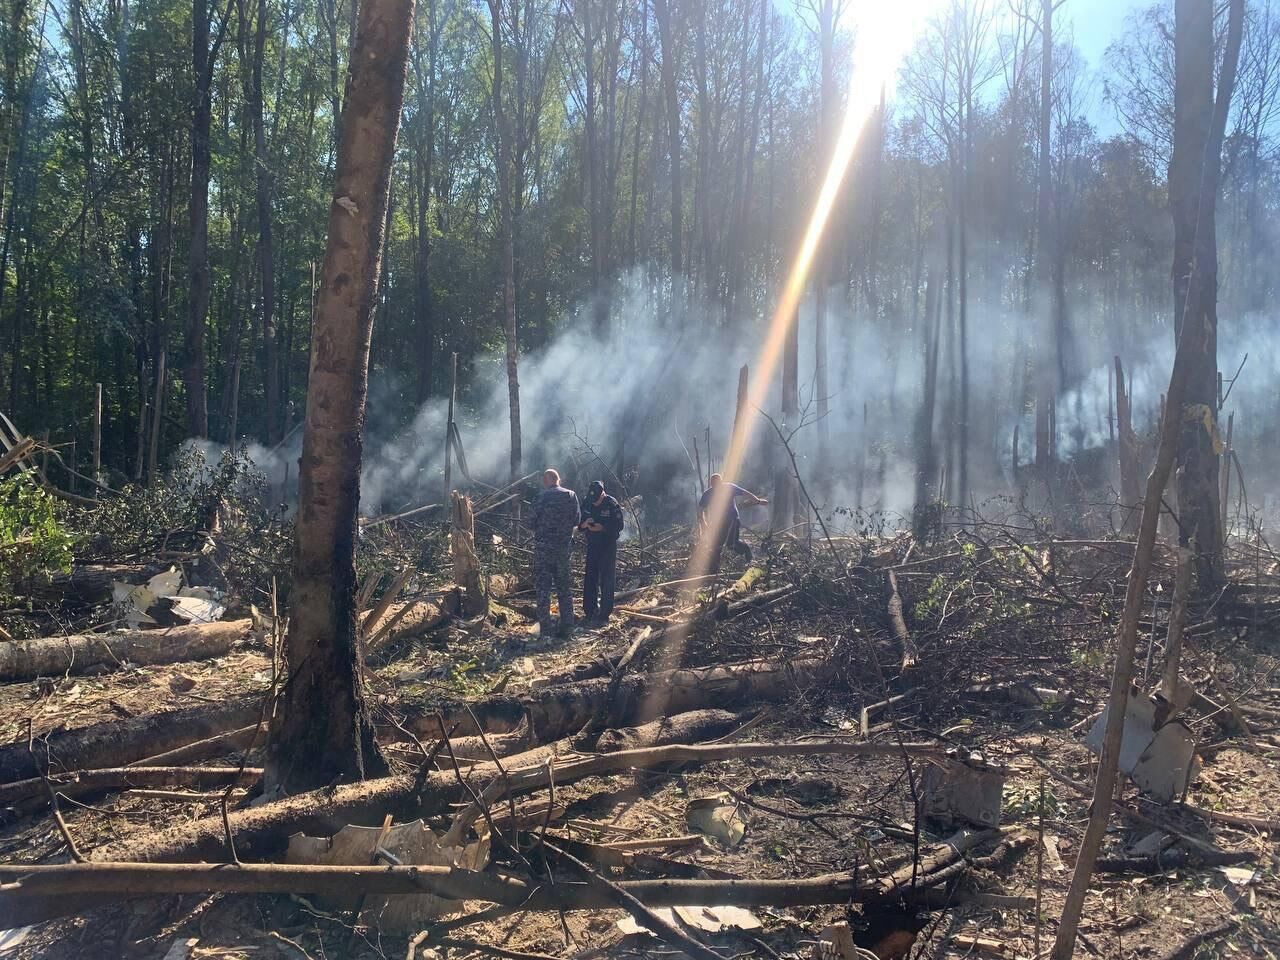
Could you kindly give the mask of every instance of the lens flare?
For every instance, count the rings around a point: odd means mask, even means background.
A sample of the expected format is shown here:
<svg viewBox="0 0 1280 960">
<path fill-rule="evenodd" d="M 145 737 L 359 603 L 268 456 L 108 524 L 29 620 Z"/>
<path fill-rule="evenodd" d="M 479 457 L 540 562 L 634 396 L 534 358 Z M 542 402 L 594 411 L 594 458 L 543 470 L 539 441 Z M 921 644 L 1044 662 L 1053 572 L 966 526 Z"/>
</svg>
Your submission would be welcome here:
<svg viewBox="0 0 1280 960">
<path fill-rule="evenodd" d="M 838 135 L 807 224 L 759 352 L 752 366 L 753 376 L 748 390 L 747 409 L 763 409 L 816 257 L 861 136 L 880 103 L 883 90 L 891 88 L 901 61 L 937 0 L 901 0 L 886 11 L 879 3 L 865 13 L 856 30 L 867 42 L 858 44 L 847 104 Z M 733 434 L 720 471 L 726 480 L 736 479 L 758 424 L 757 417 L 743 417 L 744 425 Z M 711 536 L 702 536 L 691 553 L 686 575 L 685 600 L 690 600 L 699 582 L 711 570 L 715 548 Z M 665 632 L 662 662 L 678 664 L 682 656 L 688 627 L 671 627 Z M 651 696 L 664 696 L 656 690 Z"/>
</svg>

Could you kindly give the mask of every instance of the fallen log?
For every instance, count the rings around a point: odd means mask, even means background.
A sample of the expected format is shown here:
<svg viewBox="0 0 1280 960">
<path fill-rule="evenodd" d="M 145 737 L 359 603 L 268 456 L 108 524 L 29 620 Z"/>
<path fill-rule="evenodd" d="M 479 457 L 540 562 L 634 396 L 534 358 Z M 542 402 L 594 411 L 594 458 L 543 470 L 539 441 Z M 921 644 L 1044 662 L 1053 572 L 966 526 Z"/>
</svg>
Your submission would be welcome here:
<svg viewBox="0 0 1280 960">
<path fill-rule="evenodd" d="M 104 634 L 82 634 L 9 643 L 0 647 L 0 681 L 10 682 L 69 673 L 81 673 L 100 666 L 118 667 L 125 661 L 138 664 L 162 664 L 207 659 L 226 655 L 236 643 L 251 634 L 252 620 L 243 620 L 184 625 L 159 630 L 141 630 Z"/>
<path fill-rule="evenodd" d="M 61 796 L 74 797 L 90 793 L 120 791 L 139 788 L 158 788 L 181 787 L 200 789 L 223 787 L 232 782 L 242 785 L 252 784 L 262 774 L 260 768 L 165 766 L 111 768 L 79 771 L 63 775 L 55 774 L 49 778 L 49 785 Z M 32 801 L 48 802 L 48 792 L 43 778 L 36 777 L 0 785 L 0 808 L 13 807 Z"/>
<path fill-rule="evenodd" d="M 275 802 L 229 813 L 226 826 L 220 816 L 211 816 L 100 847 L 91 854 L 91 860 L 141 862 L 226 859 L 225 828 L 232 831 L 240 858 L 266 860 L 282 852 L 287 837 L 299 831 L 315 836 L 329 836 L 342 824 L 380 825 L 388 813 L 399 820 L 442 815 L 472 800 L 473 792 L 500 778 L 506 794 L 514 796 L 540 789 L 552 782 L 559 786 L 589 777 L 676 763 L 695 763 L 734 758 L 831 755 L 858 757 L 907 755 L 939 759 L 946 756 L 942 748 L 929 744 L 891 744 L 816 740 L 793 743 L 742 743 L 665 746 L 607 754 L 549 758 L 542 749 L 504 759 L 501 773 L 494 763 L 477 763 L 465 772 L 471 786 L 463 786 L 453 770 L 385 777 L 291 796 Z"/>
<path fill-rule="evenodd" d="M 261 697 L 247 696 L 218 703 L 158 712 L 126 720 L 95 724 L 36 737 L 32 745 L 34 760 L 25 739 L 0 747 L 0 784 L 36 777 L 45 772 L 60 772 L 121 766 L 225 732 L 256 723 L 261 713 Z"/>
<path fill-rule="evenodd" d="M 634 727 L 606 730 L 597 737 L 592 747 L 596 752 L 607 753 L 644 748 L 669 743 L 692 743 L 703 742 L 728 734 L 742 724 L 743 717 L 730 711 L 715 709 L 706 709 L 682 713 Z"/>
<path fill-rule="evenodd" d="M 764 568 L 756 566 L 751 566 L 717 598 L 717 603 L 725 606 L 749 593 L 765 576 Z"/>
<path fill-rule="evenodd" d="M 613 678 L 599 678 L 538 689 L 523 699 L 501 696 L 469 703 L 449 702 L 414 706 L 405 724 L 417 735 L 435 738 L 439 733 L 438 715 L 444 715 L 447 729 L 457 724 L 457 732 L 467 735 L 510 733 L 524 725 L 529 728 L 529 745 L 548 743 L 575 734 L 594 722 L 602 728 L 644 724 L 662 717 L 708 708 L 755 702 L 775 701 L 795 694 L 802 686 L 814 683 L 826 673 L 828 665 L 819 659 L 798 661 L 760 660 L 713 667 L 634 674 Z"/>
<path fill-rule="evenodd" d="M 236 893 L 353 894 L 433 894 L 451 900 L 480 900 L 532 910 L 593 909 L 615 905 L 614 898 L 595 887 L 563 881 L 539 886 L 513 878 L 440 866 L 325 866 L 286 864 L 240 864 L 107 862 L 46 865 L 0 865 L 0 912 L 12 926 L 25 925 L 82 911 L 86 908 L 131 897 L 213 892 Z M 623 881 L 616 886 L 648 906 L 712 904 L 750 907 L 883 902 L 888 899 L 910 899 L 951 876 L 950 866 L 958 864 L 966 850 L 999 834 L 995 830 L 954 837 L 914 863 L 882 878 L 865 879 L 865 871 L 804 878 L 769 880 L 690 880 L 674 879 Z"/>
</svg>

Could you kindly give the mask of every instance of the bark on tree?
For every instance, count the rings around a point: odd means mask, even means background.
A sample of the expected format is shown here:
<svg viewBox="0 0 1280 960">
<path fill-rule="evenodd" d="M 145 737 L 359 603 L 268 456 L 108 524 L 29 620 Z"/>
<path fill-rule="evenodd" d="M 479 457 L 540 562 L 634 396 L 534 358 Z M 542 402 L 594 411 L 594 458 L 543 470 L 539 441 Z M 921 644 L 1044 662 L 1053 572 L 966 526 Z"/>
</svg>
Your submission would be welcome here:
<svg viewBox="0 0 1280 960">
<path fill-rule="evenodd" d="M 259 227 L 259 262 L 263 348 L 263 373 L 266 410 L 265 441 L 273 445 L 280 440 L 281 433 L 279 383 L 279 363 L 277 357 L 277 335 L 274 310 L 275 292 L 275 272 L 273 246 L 271 189 L 271 164 L 266 142 L 264 118 L 263 71 L 268 13 L 267 0 L 258 0 L 251 81 L 250 109 L 252 116 L 256 178 L 256 202 Z"/>
<path fill-rule="evenodd" d="M 208 436 L 208 422 L 205 368 L 204 330 L 208 312 L 210 295 L 210 271 L 208 253 L 208 222 L 211 151 L 210 141 L 212 112 L 210 96 L 214 67 L 230 14 L 229 4 L 210 48 L 210 0 L 193 0 L 192 53 L 194 96 L 191 130 L 191 190 L 189 210 L 189 294 L 187 319 L 185 328 L 183 377 L 186 394 L 187 430 L 192 437 Z"/>
<path fill-rule="evenodd" d="M 363 653 L 357 642 L 354 563 L 363 426 L 371 332 L 379 276 L 389 181 L 403 97 L 414 0 L 366 0 L 361 6 L 343 110 L 327 248 L 313 325 L 310 374 L 299 481 L 299 503 L 287 654 L 289 674 L 273 721 L 267 755 L 266 786 L 294 792 L 343 779 L 359 779 L 385 770 L 362 689 Z"/>
<path fill-rule="evenodd" d="M 1176 472 L 1180 543 L 1194 549 L 1197 590 L 1212 591 L 1222 578 L 1222 552 L 1217 423 L 1217 250 L 1215 208 L 1220 179 L 1223 136 L 1235 80 L 1243 25 L 1243 0 L 1231 0 L 1216 99 L 1214 89 L 1213 6 L 1198 0 L 1179 0 L 1175 5 L 1175 70 L 1173 150 L 1169 170 L 1169 199 L 1174 229 L 1173 282 L 1175 333 L 1178 344 L 1189 338 L 1195 363 L 1189 372 L 1184 407 L 1169 407 L 1169 415 L 1179 418 L 1180 439 Z"/>
<path fill-rule="evenodd" d="M 653 0 L 654 15 L 658 28 L 661 57 L 661 73 L 666 112 L 668 153 L 670 161 L 671 208 L 671 231 L 670 240 L 671 280 L 673 292 L 681 288 L 684 265 L 682 255 L 682 230 L 683 199 L 681 173 L 681 110 L 677 80 L 678 60 L 672 18 L 673 0 Z"/>
<path fill-rule="evenodd" d="M 425 73 L 417 55 L 414 60 L 420 109 L 416 142 L 417 160 L 417 235 L 415 305 L 418 351 L 417 404 L 422 405 L 432 396 L 435 348 L 437 336 L 430 279 L 432 174 L 435 150 L 435 105 L 436 67 L 439 39 L 435 0 L 427 0 L 428 53 Z"/>
<path fill-rule="evenodd" d="M 1052 217 L 1051 132 L 1053 56 L 1053 24 L 1054 0 L 1042 0 L 1041 22 L 1040 91 L 1038 127 L 1037 207 L 1036 218 L 1035 288 L 1032 299 L 1037 317 L 1040 334 L 1036 358 L 1035 465 L 1044 477 L 1055 457 L 1050 411 L 1058 392 L 1057 367 L 1054 361 L 1055 351 L 1049 347 L 1056 341 L 1056 326 L 1053 320 L 1050 294 L 1051 274 L 1056 239 Z"/>
<path fill-rule="evenodd" d="M 499 210 L 499 258 L 502 281 L 503 324 L 510 424 L 510 477 L 513 481 L 521 475 L 522 451 L 518 367 L 517 313 L 515 287 L 515 251 L 512 182 L 512 132 L 504 99 L 504 60 L 501 0 L 488 0 L 491 21 L 492 79 L 491 94 L 495 126 L 498 204 Z"/>
</svg>

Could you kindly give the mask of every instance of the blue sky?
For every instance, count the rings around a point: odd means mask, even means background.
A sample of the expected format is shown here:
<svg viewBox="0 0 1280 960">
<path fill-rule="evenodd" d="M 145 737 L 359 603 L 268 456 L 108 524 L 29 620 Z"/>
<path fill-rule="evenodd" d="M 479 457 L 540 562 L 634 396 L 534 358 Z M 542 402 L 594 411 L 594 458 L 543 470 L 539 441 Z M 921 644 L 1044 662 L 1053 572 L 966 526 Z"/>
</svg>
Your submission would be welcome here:
<svg viewBox="0 0 1280 960">
<path fill-rule="evenodd" d="M 1094 69 L 1100 68 L 1105 49 L 1119 34 L 1129 13 L 1148 5 L 1149 0 L 1066 0 L 1058 15 L 1072 24 L 1076 44 Z"/>
</svg>

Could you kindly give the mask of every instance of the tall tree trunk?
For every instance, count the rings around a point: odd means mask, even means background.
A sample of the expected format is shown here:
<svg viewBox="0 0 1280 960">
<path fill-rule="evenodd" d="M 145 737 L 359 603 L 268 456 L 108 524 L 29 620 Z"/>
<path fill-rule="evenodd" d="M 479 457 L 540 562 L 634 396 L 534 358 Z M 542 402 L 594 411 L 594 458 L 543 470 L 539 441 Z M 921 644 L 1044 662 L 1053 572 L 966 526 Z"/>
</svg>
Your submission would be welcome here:
<svg viewBox="0 0 1280 960">
<path fill-rule="evenodd" d="M 432 173 L 435 148 L 435 82 L 439 35 L 436 19 L 436 0 L 427 0 L 428 57 L 425 79 L 415 58 L 415 68 L 422 105 L 418 120 L 420 127 L 418 135 L 417 254 L 415 301 L 418 355 L 417 404 L 424 404 L 432 396 L 435 346 L 437 336 L 430 283 Z"/>
<path fill-rule="evenodd" d="M 488 0 L 491 17 L 491 44 L 493 61 L 492 98 L 497 146 L 499 226 L 499 256 L 503 295 L 503 322 L 510 422 L 510 476 L 513 481 L 520 476 L 522 453 L 518 367 L 518 352 L 515 280 L 514 228 L 512 188 L 512 135 L 505 105 L 503 87 L 504 75 L 501 0 Z"/>
<path fill-rule="evenodd" d="M 277 332 L 275 318 L 275 283 L 272 218 L 270 159 L 266 143 L 263 94 L 263 66 L 268 13 L 268 0 L 258 0 L 252 70 L 251 103 L 256 174 L 256 200 L 259 225 L 259 243 L 258 247 L 261 296 L 265 407 L 265 423 L 264 438 L 272 446 L 280 439 L 281 433 L 279 385 L 279 363 L 277 355 Z"/>
<path fill-rule="evenodd" d="M 210 91 L 217 46 L 225 30 L 226 22 L 224 18 L 214 50 L 210 50 L 210 25 L 209 0 L 193 0 L 192 55 L 194 90 L 191 130 L 191 192 L 189 208 L 189 292 L 187 321 L 185 329 L 183 378 L 186 395 L 187 431 L 193 437 L 206 437 L 208 433 L 207 400 L 205 378 L 205 326 L 209 305 L 211 280 L 208 256 L 208 197 L 211 161 L 211 102 Z"/>
<path fill-rule="evenodd" d="M 1042 0 L 1041 27 L 1041 67 L 1038 127 L 1037 208 L 1036 218 L 1035 287 L 1031 296 L 1039 333 L 1035 357 L 1036 381 L 1035 462 L 1044 477 L 1054 458 L 1054 441 L 1050 428 L 1051 409 L 1058 392 L 1057 365 L 1055 361 L 1057 327 L 1053 319 L 1050 291 L 1052 282 L 1051 267 L 1054 257 L 1055 239 L 1052 218 L 1051 149 L 1051 85 L 1053 69 L 1053 22 L 1054 0 Z"/>
<path fill-rule="evenodd" d="M 1183 409 L 1167 413 L 1179 417 L 1181 433 L 1177 461 L 1177 500 L 1180 513 L 1179 538 L 1183 546 L 1193 545 L 1198 590 L 1205 593 L 1221 582 L 1222 564 L 1217 417 L 1217 254 L 1215 208 L 1220 179 L 1222 141 L 1236 74 L 1243 23 L 1243 0 L 1232 0 L 1216 99 L 1214 93 L 1213 6 L 1201 0 L 1175 0 L 1175 72 L 1173 149 L 1169 171 L 1169 199 L 1174 229 L 1173 282 L 1175 333 L 1178 343 L 1189 337 L 1193 361 L 1187 380 Z"/>
<path fill-rule="evenodd" d="M 828 369 L 828 300 L 832 274 L 832 239 L 838 232 L 831 229 L 817 251 L 814 267 L 815 345 L 815 374 L 814 385 L 818 422 L 818 464 L 820 488 L 826 485 L 829 434 L 830 430 L 828 420 L 830 391 Z M 836 19 L 835 0 L 819 0 L 820 89 L 820 155 L 819 178 L 831 160 L 835 142 L 834 115 L 836 97 L 834 56 Z"/>
<path fill-rule="evenodd" d="M 681 143 L 680 120 L 681 113 L 677 77 L 678 67 L 671 8 L 675 0 L 653 0 L 654 14 L 658 28 L 661 57 L 661 73 L 666 109 L 668 149 L 670 160 L 671 204 L 671 279 L 673 291 L 681 289 L 684 267 L 682 255 L 682 230 L 683 198 L 681 176 Z"/>
<path fill-rule="evenodd" d="M 359 779 L 385 771 L 362 689 L 363 652 L 357 641 L 354 561 L 369 353 L 380 268 L 389 184 L 402 103 L 414 0 L 365 0 L 361 4 L 340 131 L 335 182 L 321 286 L 315 311 L 299 489 L 299 502 L 287 653 L 289 674 L 272 727 L 267 754 L 266 784 L 295 793 L 342 779 Z"/>
<path fill-rule="evenodd" d="M 604 289 L 602 217 L 602 164 L 599 128 L 597 85 L 597 46 L 599 39 L 593 16 L 593 0 L 577 0 L 574 5 L 575 12 L 579 15 L 584 63 L 584 164 L 587 183 L 587 206 L 590 249 L 589 253 L 592 297 L 591 317 L 595 332 L 602 336 L 606 333 L 609 319 L 608 306 L 604 298 Z"/>
</svg>

